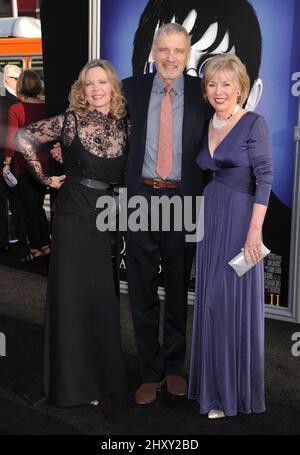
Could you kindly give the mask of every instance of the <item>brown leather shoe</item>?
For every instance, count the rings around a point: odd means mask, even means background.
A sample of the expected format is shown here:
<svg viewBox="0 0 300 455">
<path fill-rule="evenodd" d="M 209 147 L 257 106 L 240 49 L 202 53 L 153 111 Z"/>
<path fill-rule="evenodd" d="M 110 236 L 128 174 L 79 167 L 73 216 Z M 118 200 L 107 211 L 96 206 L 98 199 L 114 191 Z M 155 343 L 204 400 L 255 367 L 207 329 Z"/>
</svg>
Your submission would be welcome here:
<svg viewBox="0 0 300 455">
<path fill-rule="evenodd" d="M 181 376 L 179 375 L 167 375 L 166 378 L 167 389 L 170 394 L 177 396 L 185 396 L 187 393 L 187 383 L 185 379 Z"/>
<path fill-rule="evenodd" d="M 163 381 L 152 383 L 146 383 L 142 384 L 138 390 L 136 391 L 135 398 L 135 403 L 138 404 L 142 405 L 149 404 L 155 401 L 157 396 L 157 392 L 161 390 L 161 388 L 165 381 L 163 379 Z"/>
</svg>

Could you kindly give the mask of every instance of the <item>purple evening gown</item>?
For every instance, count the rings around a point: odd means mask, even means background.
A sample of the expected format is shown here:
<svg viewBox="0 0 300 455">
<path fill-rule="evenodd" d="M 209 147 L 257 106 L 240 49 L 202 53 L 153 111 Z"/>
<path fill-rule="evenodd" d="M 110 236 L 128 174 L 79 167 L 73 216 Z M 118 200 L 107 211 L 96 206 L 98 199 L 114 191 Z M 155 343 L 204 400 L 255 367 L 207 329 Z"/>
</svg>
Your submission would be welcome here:
<svg viewBox="0 0 300 455">
<path fill-rule="evenodd" d="M 263 261 L 261 261 L 240 279 L 228 263 L 242 248 L 246 239 L 254 202 L 267 205 L 271 189 L 272 175 L 272 166 L 271 151 L 268 130 L 264 118 L 254 112 L 247 112 L 238 122 L 223 140 L 216 149 L 212 159 L 208 147 L 208 128 L 204 131 L 203 140 L 197 161 L 200 167 L 210 174 L 211 180 L 205 189 L 204 239 L 197 245 L 196 282 L 189 391 L 188 398 L 197 400 L 200 406 L 200 413 L 207 413 L 211 409 L 221 409 L 228 417 L 239 413 L 265 412 L 264 387 L 264 296 Z"/>
</svg>

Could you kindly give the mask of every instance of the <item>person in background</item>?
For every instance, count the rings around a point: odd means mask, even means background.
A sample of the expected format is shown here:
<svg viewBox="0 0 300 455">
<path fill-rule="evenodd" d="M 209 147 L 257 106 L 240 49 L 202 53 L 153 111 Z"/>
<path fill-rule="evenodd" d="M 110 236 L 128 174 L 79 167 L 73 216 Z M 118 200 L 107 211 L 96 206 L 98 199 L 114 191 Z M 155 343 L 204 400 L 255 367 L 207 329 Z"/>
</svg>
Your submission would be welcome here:
<svg viewBox="0 0 300 455">
<path fill-rule="evenodd" d="M 200 168 L 206 172 L 210 181 L 205 188 L 204 231 L 203 240 L 198 243 L 197 254 L 195 297 L 189 389 L 188 398 L 198 401 L 201 414 L 208 414 L 208 418 L 217 418 L 244 413 L 260 413 L 265 411 L 264 385 L 264 271 L 261 256 L 262 229 L 271 190 L 272 176 L 272 160 L 269 134 L 265 119 L 261 115 L 242 109 L 249 92 L 249 77 L 245 67 L 236 55 L 226 55 L 212 58 L 205 66 L 203 85 L 205 98 L 215 110 L 213 117 L 206 125 L 197 161 Z M 246 261 L 253 260 L 257 264 L 240 278 L 227 263 L 240 252 L 243 247 Z"/>
<path fill-rule="evenodd" d="M 19 189 L 18 185 L 12 188 L 6 184 L 2 174 L 2 170 L 4 165 L 4 151 L 7 132 L 8 115 L 8 111 L 11 105 L 18 103 L 19 101 L 16 95 L 16 88 L 17 80 L 21 72 L 21 68 L 15 65 L 8 65 L 4 66 L 3 79 L 3 93 L 0 97 L 0 158 L 1 162 L 0 183 L 0 252 L 6 252 L 9 248 L 9 243 L 11 232 L 9 232 L 8 201 L 9 203 L 9 209 L 12 216 L 15 237 L 19 240 L 18 245 L 24 245 L 26 242 L 25 215 L 20 198 Z M 14 166 L 11 162 L 11 170 L 14 174 Z"/>
<path fill-rule="evenodd" d="M 41 182 L 45 185 L 59 190 L 55 203 L 55 210 L 52 228 L 52 243 L 48 277 L 45 332 L 44 389 L 49 402 L 59 406 L 71 406 L 87 404 L 98 405 L 104 396 L 125 393 L 127 386 L 121 343 L 119 299 L 114 280 L 111 246 L 114 241 L 114 232 L 97 225 L 97 218 L 101 210 L 97 208 L 99 199 L 111 195 L 114 187 L 120 185 L 123 181 L 127 163 L 127 120 L 125 102 L 121 92 L 121 86 L 114 69 L 108 61 L 95 59 L 87 63 L 81 71 L 78 79 L 73 85 L 69 96 L 70 104 L 66 113 L 35 123 L 20 131 L 18 137 L 19 148 Z M 48 176 L 42 167 L 38 150 L 41 145 L 53 141 L 61 141 L 65 176 Z"/>
<path fill-rule="evenodd" d="M 44 118 L 46 114 L 45 109 L 45 103 L 42 97 L 42 86 L 40 78 L 34 71 L 27 70 L 22 72 L 17 81 L 16 93 L 20 102 L 13 105 L 9 108 L 8 117 L 8 125 L 7 146 L 5 150 L 5 163 L 2 170 L 4 176 L 10 168 L 11 160 L 14 159 L 14 173 L 18 181 L 20 196 L 25 212 L 25 218 L 29 241 L 30 250 L 28 255 L 21 259 L 22 264 L 31 264 L 36 263 L 38 259 L 44 256 L 48 256 L 50 252 L 50 240 L 48 222 L 43 206 L 46 192 L 46 187 L 33 177 L 29 168 L 21 153 L 16 151 L 15 136 L 18 129 Z M 43 156 L 43 166 L 47 169 L 47 158 L 46 151 L 40 150 L 40 156 Z"/>
</svg>

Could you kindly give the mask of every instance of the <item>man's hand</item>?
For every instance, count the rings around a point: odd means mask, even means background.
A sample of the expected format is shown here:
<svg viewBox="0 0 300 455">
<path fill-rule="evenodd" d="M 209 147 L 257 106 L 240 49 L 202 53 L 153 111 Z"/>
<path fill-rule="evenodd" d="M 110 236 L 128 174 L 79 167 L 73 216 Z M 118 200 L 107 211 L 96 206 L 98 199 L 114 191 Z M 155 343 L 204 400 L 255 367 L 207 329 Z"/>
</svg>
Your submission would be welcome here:
<svg viewBox="0 0 300 455">
<path fill-rule="evenodd" d="M 52 149 L 50 151 L 52 157 L 58 162 L 62 164 L 63 164 L 63 160 L 61 148 L 60 143 L 59 144 L 58 142 L 54 144 Z"/>
<path fill-rule="evenodd" d="M 47 185 L 50 186 L 52 188 L 59 189 L 62 185 L 64 182 L 66 176 L 64 175 L 60 175 L 62 176 L 51 176 L 50 179 L 50 183 Z"/>
</svg>

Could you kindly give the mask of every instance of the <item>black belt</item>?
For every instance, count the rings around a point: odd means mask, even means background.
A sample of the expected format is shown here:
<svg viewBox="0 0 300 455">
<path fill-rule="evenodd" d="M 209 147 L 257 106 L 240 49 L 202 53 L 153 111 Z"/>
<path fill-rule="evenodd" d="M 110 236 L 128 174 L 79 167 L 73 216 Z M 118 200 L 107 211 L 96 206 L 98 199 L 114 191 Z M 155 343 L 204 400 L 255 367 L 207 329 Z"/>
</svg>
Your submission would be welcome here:
<svg viewBox="0 0 300 455">
<path fill-rule="evenodd" d="M 181 187 L 181 181 L 168 181 L 157 179 L 153 179 L 143 178 L 142 180 L 144 184 L 151 186 L 156 189 L 163 188 L 163 189 L 170 188 L 168 189 L 173 189 Z"/>
<path fill-rule="evenodd" d="M 66 182 L 67 181 L 71 182 L 69 183 L 74 183 L 82 185 L 90 188 L 93 189 L 105 190 L 112 189 L 114 184 L 109 184 L 98 180 L 86 178 L 77 177 L 71 176 L 67 176 Z"/>
</svg>

